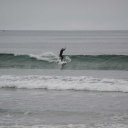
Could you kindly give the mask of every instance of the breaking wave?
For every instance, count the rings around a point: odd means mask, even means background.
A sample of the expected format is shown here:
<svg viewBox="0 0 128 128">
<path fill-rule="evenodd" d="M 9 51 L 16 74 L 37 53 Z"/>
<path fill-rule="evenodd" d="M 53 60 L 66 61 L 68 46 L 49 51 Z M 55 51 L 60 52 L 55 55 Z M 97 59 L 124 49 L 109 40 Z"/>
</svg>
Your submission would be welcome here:
<svg viewBox="0 0 128 128">
<path fill-rule="evenodd" d="M 73 76 L 42 76 L 38 75 L 22 76 L 5 75 L 1 75 L 3 76 L 0 76 L 0 88 L 13 88 L 30 89 L 39 89 L 56 90 L 67 90 L 84 91 L 97 91 L 114 92 L 128 92 L 128 80 L 124 79 L 116 79 L 100 78 L 96 78 L 84 76 L 75 77 Z"/>
<path fill-rule="evenodd" d="M 65 67 L 65 69 L 72 70 L 123 70 L 127 71 L 128 69 L 128 55 L 65 55 L 65 60 L 67 63 Z M 59 57 L 53 53 L 52 52 L 50 53 L 46 53 L 39 55 L 31 54 L 17 55 L 13 54 L 9 54 L 1 53 L 0 56 L 0 68 L 17 68 L 34 69 L 56 69 L 60 66 L 58 65 L 59 59 Z"/>
<path fill-rule="evenodd" d="M 52 125 L 48 124 L 50 125 L 35 125 L 29 126 L 27 125 L 28 126 L 24 125 L 17 125 L 19 124 L 9 126 L 11 128 L 89 128 L 87 127 L 94 128 L 127 128 L 127 125 L 123 124 L 115 123 L 111 124 L 107 123 L 103 123 L 99 124 L 94 124 L 90 126 L 87 124 L 67 124 L 63 125 L 65 124 Z M 8 128 L 8 126 L 7 127 L 5 126 L 0 126 L 0 128 Z"/>
</svg>

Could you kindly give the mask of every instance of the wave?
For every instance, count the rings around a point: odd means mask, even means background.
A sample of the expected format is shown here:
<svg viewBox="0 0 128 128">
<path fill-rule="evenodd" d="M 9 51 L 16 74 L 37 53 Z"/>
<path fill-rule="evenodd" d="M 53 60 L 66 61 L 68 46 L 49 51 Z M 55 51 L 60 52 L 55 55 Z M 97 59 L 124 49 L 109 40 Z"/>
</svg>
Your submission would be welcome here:
<svg viewBox="0 0 128 128">
<path fill-rule="evenodd" d="M 65 69 L 74 70 L 126 70 L 127 72 L 128 68 L 128 55 L 65 55 L 65 61 L 67 62 L 67 66 L 66 64 Z M 60 66 L 58 65 L 59 59 L 59 57 L 53 53 L 52 52 L 50 53 L 45 53 L 40 55 L 30 54 L 19 55 L 13 54 L 9 54 L 1 53 L 0 56 L 0 68 L 19 68 L 34 69 L 32 68 L 41 69 L 56 69 Z"/>
<path fill-rule="evenodd" d="M 67 90 L 84 91 L 96 91 L 113 92 L 128 92 L 128 80 L 124 79 L 114 79 L 100 78 L 96 78 L 84 76 L 75 77 L 71 76 L 41 76 L 37 75 L 23 76 L 2 75 L 1 77 L 0 75 L 0 88 L 12 88 L 29 89 L 40 89 L 57 90 Z"/>
<path fill-rule="evenodd" d="M 87 127 L 94 128 L 127 128 L 127 125 L 126 124 L 114 123 L 109 124 L 111 123 L 102 123 L 96 124 L 94 123 L 93 125 L 91 124 L 92 125 L 88 124 L 53 124 L 45 125 L 47 124 L 41 125 L 43 124 L 37 125 L 30 125 L 32 126 L 20 124 L 13 125 L 9 124 L 9 125 L 10 128 L 89 128 Z M 1 125 L 0 128 L 7 128 L 8 126 L 8 125 Z"/>
</svg>

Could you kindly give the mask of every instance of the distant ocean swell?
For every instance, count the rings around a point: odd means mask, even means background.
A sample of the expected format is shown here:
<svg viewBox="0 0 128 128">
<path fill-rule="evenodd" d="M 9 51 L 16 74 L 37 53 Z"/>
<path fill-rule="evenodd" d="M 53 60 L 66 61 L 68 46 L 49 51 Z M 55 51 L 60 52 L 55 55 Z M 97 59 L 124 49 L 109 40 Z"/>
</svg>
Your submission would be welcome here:
<svg viewBox="0 0 128 128">
<path fill-rule="evenodd" d="M 67 90 L 84 91 L 96 91 L 113 92 L 128 92 L 128 80 L 124 79 L 114 79 L 102 78 L 98 78 L 83 76 L 76 77 L 72 76 L 45 76 L 35 75 L 23 76 L 5 75 L 1 75 L 0 78 L 0 88 L 12 88 L 29 89 L 39 89 L 56 90 Z"/>
<path fill-rule="evenodd" d="M 128 55 L 65 55 L 65 59 L 67 63 L 67 65 L 65 65 L 65 69 L 72 70 L 123 70 L 127 71 L 128 69 Z M 58 64 L 59 60 L 59 57 L 53 53 L 46 53 L 39 55 L 29 54 L 19 55 L 2 53 L 0 55 L 0 68 L 15 68 L 36 69 L 57 69 L 60 65 Z"/>
</svg>

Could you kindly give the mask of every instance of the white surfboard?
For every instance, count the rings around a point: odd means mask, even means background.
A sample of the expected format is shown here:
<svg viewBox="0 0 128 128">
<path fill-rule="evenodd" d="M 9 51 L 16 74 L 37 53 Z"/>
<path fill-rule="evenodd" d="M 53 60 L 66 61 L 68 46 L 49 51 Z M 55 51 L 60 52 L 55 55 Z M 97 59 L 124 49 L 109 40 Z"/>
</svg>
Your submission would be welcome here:
<svg viewBox="0 0 128 128">
<path fill-rule="evenodd" d="M 66 61 L 62 61 L 60 59 L 58 64 L 64 65 L 65 63 L 66 65 Z"/>
</svg>

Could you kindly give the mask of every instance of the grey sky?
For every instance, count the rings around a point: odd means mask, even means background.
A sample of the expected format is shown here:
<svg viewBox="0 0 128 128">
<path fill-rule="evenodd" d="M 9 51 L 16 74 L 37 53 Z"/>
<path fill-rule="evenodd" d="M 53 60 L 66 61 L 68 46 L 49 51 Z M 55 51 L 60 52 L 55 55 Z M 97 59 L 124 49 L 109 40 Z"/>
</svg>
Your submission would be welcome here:
<svg viewBox="0 0 128 128">
<path fill-rule="evenodd" d="M 128 30 L 128 0 L 0 0 L 0 29 L 3 30 L 11 29 L 12 30 Z"/>
</svg>

